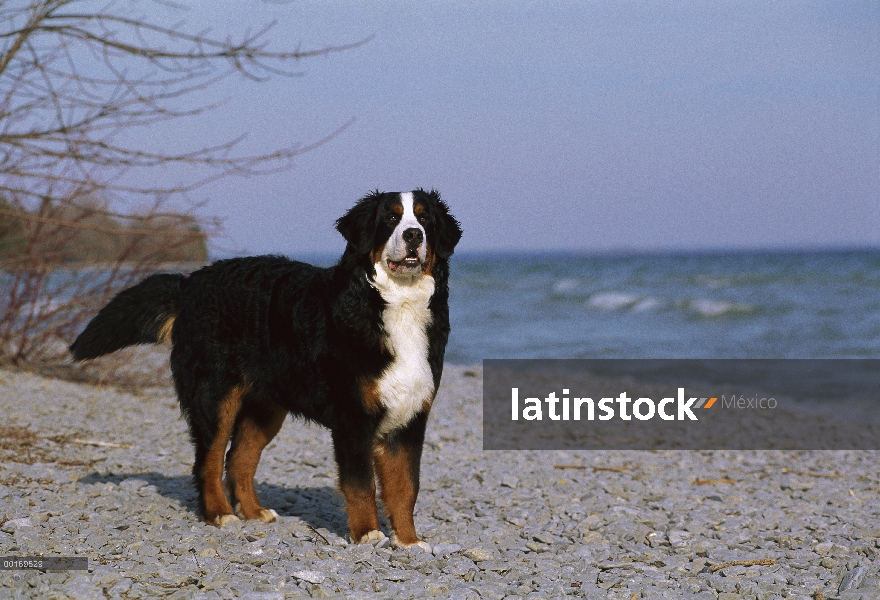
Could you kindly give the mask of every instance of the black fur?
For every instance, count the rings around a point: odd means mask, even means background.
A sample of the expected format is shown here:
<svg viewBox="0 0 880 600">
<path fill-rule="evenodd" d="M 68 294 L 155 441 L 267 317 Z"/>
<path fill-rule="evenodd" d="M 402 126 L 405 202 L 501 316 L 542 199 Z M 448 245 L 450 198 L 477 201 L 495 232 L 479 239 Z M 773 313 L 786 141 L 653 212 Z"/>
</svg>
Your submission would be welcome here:
<svg viewBox="0 0 880 600">
<path fill-rule="evenodd" d="M 217 436 L 221 402 L 235 389 L 246 389 L 235 423 L 232 455 L 245 419 L 262 428 L 279 409 L 331 428 L 342 489 L 375 490 L 372 456 L 382 413 L 365 404 L 363 383 L 378 380 L 392 358 L 385 344 L 382 312 L 386 304 L 372 284 L 375 253 L 382 249 L 395 227 L 388 219 L 400 194 L 375 192 L 364 198 L 335 223 L 348 244 L 337 265 L 324 269 L 275 255 L 222 260 L 189 275 L 156 274 L 117 295 L 88 325 L 70 348 L 75 361 L 92 358 L 135 343 L 156 343 L 161 326 L 173 316 L 171 366 L 181 408 L 188 422 L 197 454 L 193 470 L 203 515 L 209 522 L 215 515 L 205 502 L 203 471 L 208 451 Z M 422 216 L 436 290 L 428 303 L 433 317 L 428 329 L 428 358 L 436 389 L 440 381 L 449 329 L 448 294 L 448 259 L 461 236 L 460 227 L 436 192 L 417 190 L 412 194 L 426 211 Z M 418 466 L 427 418 L 426 410 L 401 430 L 389 433 L 385 441 L 392 454 L 403 448 L 411 458 L 408 469 L 417 494 Z M 352 537 L 363 533 L 352 523 Z"/>
<path fill-rule="evenodd" d="M 75 361 L 94 358 L 120 349 L 127 346 L 138 344 L 158 343 L 160 330 L 167 320 L 179 312 L 185 278 L 179 274 L 156 274 L 148 277 L 140 283 L 117 294 L 88 325 L 69 349 Z"/>
</svg>

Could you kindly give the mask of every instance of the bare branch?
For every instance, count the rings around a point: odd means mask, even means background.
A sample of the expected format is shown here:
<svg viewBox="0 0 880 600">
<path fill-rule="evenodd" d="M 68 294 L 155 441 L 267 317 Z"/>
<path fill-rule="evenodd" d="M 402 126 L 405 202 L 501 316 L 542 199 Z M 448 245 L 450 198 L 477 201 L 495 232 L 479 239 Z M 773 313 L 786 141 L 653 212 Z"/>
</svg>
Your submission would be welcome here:
<svg viewBox="0 0 880 600">
<path fill-rule="evenodd" d="M 297 75 L 285 66 L 308 58 L 356 48 L 373 38 L 315 49 L 270 50 L 266 41 L 274 23 L 235 39 L 189 29 L 183 24 L 168 25 L 127 14 L 128 4 L 111 4 L 97 13 L 77 10 L 89 3 L 78 0 L 33 0 L 28 4 L 0 2 L 0 168 L 4 169 L 7 189 L 34 189 L 36 172 L 57 182 L 85 175 L 108 183 L 133 170 L 174 163 L 201 165 L 215 172 L 198 180 L 202 183 L 215 180 L 217 176 L 271 172 L 289 167 L 292 158 L 325 142 L 281 148 L 258 156 L 236 156 L 234 152 L 244 135 L 206 148 L 171 152 L 149 151 L 121 141 L 120 134 L 166 121 L 196 116 L 217 105 L 181 106 L 182 99 L 213 86 L 234 73 L 259 82 L 273 75 Z M 126 193 L 154 194 L 156 186 L 126 186 Z M 196 183 L 189 183 L 165 192 L 192 190 Z M 28 183 L 12 184 L 10 180 L 18 177 Z M 46 196 L 48 184 L 36 195 Z M 64 188 L 53 186 L 63 197 Z M 99 178 L 93 167 L 102 169 Z"/>
<path fill-rule="evenodd" d="M 271 173 L 291 167 L 294 158 L 335 138 L 351 124 L 351 120 L 314 143 L 290 145 L 257 155 L 239 152 L 245 133 L 205 147 L 152 149 L 139 143 L 137 131 L 202 115 L 221 102 L 203 99 L 212 87 L 231 76 L 259 82 L 276 75 L 299 76 L 295 67 L 304 59 L 357 48 L 373 38 L 315 49 L 271 49 L 268 40 L 275 24 L 229 36 L 159 18 L 131 15 L 132 2 L 111 3 L 93 12 L 89 0 L 0 0 L 0 364 L 56 360 L 88 315 L 123 286 L 130 285 L 167 262 L 200 262 L 206 260 L 206 240 L 220 230 L 219 224 L 165 208 L 190 203 L 186 192 L 226 176 Z M 192 167 L 188 181 L 163 184 L 161 176 L 143 174 L 178 165 Z M 154 0 L 168 11 L 185 10 L 162 0 Z M 135 211 L 111 210 L 124 204 L 142 207 Z"/>
</svg>

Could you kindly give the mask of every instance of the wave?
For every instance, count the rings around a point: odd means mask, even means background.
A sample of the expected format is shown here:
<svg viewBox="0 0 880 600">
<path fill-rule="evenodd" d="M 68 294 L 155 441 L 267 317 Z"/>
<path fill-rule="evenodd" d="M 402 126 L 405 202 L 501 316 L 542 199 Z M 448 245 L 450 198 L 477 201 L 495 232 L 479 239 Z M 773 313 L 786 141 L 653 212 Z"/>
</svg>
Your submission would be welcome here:
<svg viewBox="0 0 880 600">
<path fill-rule="evenodd" d="M 686 301 L 684 307 L 694 312 L 700 317 L 711 318 L 740 313 L 741 314 L 755 311 L 755 307 L 748 305 L 732 302 L 720 301 L 702 298 Z"/>
<path fill-rule="evenodd" d="M 611 311 L 628 310 L 635 313 L 642 313 L 669 307 L 694 314 L 702 318 L 714 318 L 755 312 L 757 308 L 751 305 L 707 298 L 694 298 L 681 300 L 676 302 L 655 297 L 616 291 L 607 291 L 593 294 L 588 299 L 586 303 L 588 307 L 604 311 Z"/>
<path fill-rule="evenodd" d="M 634 305 L 640 300 L 640 296 L 618 292 L 603 292 L 594 295 L 588 300 L 588 305 L 594 308 L 605 310 L 615 310 L 629 307 Z"/>
<path fill-rule="evenodd" d="M 567 295 L 578 290 L 580 288 L 581 282 L 576 279 L 562 279 L 552 285 L 551 289 L 554 294 Z"/>
<path fill-rule="evenodd" d="M 643 296 L 621 292 L 601 292 L 591 296 L 587 302 L 587 305 L 596 309 L 614 311 L 612 310 L 628 309 L 634 312 L 645 312 L 660 308 L 667 304 L 663 300 L 649 296 Z"/>
<path fill-rule="evenodd" d="M 665 304 L 660 300 L 652 297 L 645 297 L 634 304 L 631 308 L 634 312 L 646 312 L 663 306 Z"/>
</svg>

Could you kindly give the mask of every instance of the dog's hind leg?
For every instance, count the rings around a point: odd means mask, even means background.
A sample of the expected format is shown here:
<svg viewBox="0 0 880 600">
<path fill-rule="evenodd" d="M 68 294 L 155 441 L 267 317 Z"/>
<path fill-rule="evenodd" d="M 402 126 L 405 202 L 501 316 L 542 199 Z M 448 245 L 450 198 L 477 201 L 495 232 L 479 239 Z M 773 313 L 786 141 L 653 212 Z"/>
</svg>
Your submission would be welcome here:
<svg viewBox="0 0 880 600">
<path fill-rule="evenodd" d="M 222 478 L 225 452 L 242 403 L 242 397 L 248 390 L 243 386 L 239 385 L 231 388 L 216 406 L 216 413 L 207 423 L 199 420 L 195 415 L 189 414 L 190 425 L 196 450 L 196 458 L 193 470 L 193 475 L 199 497 L 199 503 L 202 515 L 206 523 L 222 527 L 225 523 L 236 519 L 224 489 Z"/>
<path fill-rule="evenodd" d="M 280 429 L 288 411 L 278 406 L 254 405 L 243 407 L 237 420 L 230 449 L 227 456 L 227 473 L 226 486 L 236 512 L 242 519 L 257 519 L 267 523 L 274 522 L 278 515 L 274 510 L 266 509 L 261 505 L 254 487 L 254 478 L 263 449 L 273 439 Z"/>
</svg>

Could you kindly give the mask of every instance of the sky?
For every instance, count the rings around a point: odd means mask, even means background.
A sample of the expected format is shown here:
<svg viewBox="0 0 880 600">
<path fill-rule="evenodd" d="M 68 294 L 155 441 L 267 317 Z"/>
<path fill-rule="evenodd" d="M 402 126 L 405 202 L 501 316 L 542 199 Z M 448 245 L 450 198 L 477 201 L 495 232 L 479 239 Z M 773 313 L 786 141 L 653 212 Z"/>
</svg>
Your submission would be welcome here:
<svg viewBox="0 0 880 600">
<path fill-rule="evenodd" d="M 216 33 L 239 32 L 277 20 L 267 38 L 272 49 L 309 49 L 373 38 L 359 48 L 298 62 L 299 76 L 260 83 L 232 80 L 212 90 L 213 98 L 227 101 L 207 117 L 152 132 L 153 140 L 186 147 L 248 134 L 241 151 L 262 151 L 319 140 L 354 118 L 354 122 L 331 141 L 299 157 L 293 170 L 266 176 L 224 180 L 193 192 L 192 199 L 208 202 L 202 213 L 222 217 L 227 234 L 216 242 L 215 254 L 341 252 L 344 243 L 332 223 L 370 190 L 438 189 L 465 230 L 458 250 L 469 252 L 541 250 L 595 252 L 880 246 L 880 5 L 875 0 L 783 1 L 653 1 L 599 0 L 520 2 L 510 0 L 399 2 L 384 1 L 244 1 L 201 4 L 177 17 Z"/>
</svg>

